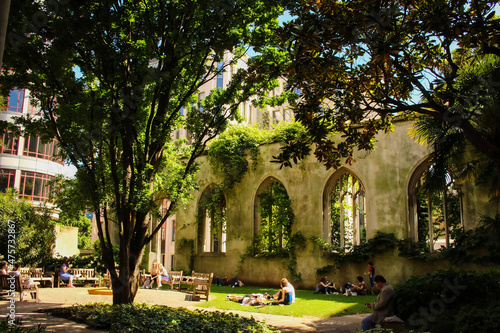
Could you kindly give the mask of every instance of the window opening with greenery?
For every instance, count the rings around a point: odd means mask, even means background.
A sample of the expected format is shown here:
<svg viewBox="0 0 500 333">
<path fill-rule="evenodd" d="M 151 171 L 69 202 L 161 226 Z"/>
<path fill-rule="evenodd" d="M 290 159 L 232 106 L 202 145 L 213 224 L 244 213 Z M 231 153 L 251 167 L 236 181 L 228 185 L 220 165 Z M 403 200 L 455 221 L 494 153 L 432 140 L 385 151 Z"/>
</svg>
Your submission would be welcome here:
<svg viewBox="0 0 500 333">
<path fill-rule="evenodd" d="M 343 172 L 334 180 L 332 188 L 328 195 L 329 220 L 327 222 L 327 238 L 331 245 L 338 248 L 348 250 L 355 246 L 366 242 L 365 203 L 364 187 L 358 178 L 349 172 Z"/>
<path fill-rule="evenodd" d="M 198 214 L 199 222 L 199 252 L 210 253 L 226 253 L 226 243 L 227 239 L 226 234 L 226 202 L 225 197 L 221 190 L 217 186 L 212 185 L 205 190 L 200 201 Z"/>
<path fill-rule="evenodd" d="M 415 204 L 412 208 L 416 218 L 416 232 L 414 236 L 415 240 L 428 251 L 432 252 L 443 247 L 448 248 L 453 241 L 457 232 L 461 229 L 462 225 L 461 202 L 461 193 L 460 186 L 456 184 L 452 176 L 449 172 L 444 173 L 444 176 L 438 176 L 435 165 L 431 165 L 422 172 L 420 177 L 414 185 L 414 192 L 415 196 L 414 200 Z"/>
<path fill-rule="evenodd" d="M 279 253 L 289 248 L 290 244 L 290 239 L 294 215 L 291 206 L 292 201 L 289 197 L 285 188 L 278 180 L 272 179 L 264 191 L 258 194 L 258 215 L 260 219 L 258 234 L 256 238 L 256 243 L 260 252 Z"/>
</svg>

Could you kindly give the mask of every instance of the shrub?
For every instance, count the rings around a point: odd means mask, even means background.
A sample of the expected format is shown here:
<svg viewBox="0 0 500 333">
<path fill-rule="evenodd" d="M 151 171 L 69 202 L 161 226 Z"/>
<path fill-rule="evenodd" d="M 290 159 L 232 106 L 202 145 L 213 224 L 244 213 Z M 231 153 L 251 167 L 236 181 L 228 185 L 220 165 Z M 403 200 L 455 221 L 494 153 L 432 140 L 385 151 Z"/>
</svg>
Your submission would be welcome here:
<svg viewBox="0 0 500 333">
<path fill-rule="evenodd" d="M 20 326 L 23 324 L 21 319 L 19 318 L 15 318 L 13 323 L 7 318 L 0 321 L 0 332 L 9 333 L 48 333 L 47 329 L 46 331 L 46 326 L 39 324 L 35 327 L 26 327 Z"/>
<path fill-rule="evenodd" d="M 201 332 L 205 333 L 216 332 L 277 332 L 272 327 L 252 318 L 246 318 L 233 314 L 216 311 L 188 310 L 184 308 L 171 308 L 163 306 L 153 306 L 145 304 L 128 304 L 114 305 L 102 303 L 91 303 L 82 305 L 54 310 L 52 314 L 85 323 L 91 328 L 115 332 L 161 332 L 192 333 Z"/>
<path fill-rule="evenodd" d="M 455 330 L 453 332 L 459 333 L 492 332 L 497 332 L 500 321 L 500 313 L 498 310 L 500 306 L 500 300 L 496 299 L 487 303 L 477 302 L 471 305 L 463 305 L 457 313 L 456 318 Z"/>
<path fill-rule="evenodd" d="M 6 193 L 0 194 L 0 255 L 12 265 L 14 261 L 13 257 L 24 266 L 36 266 L 43 260 L 50 257 L 52 253 L 55 241 L 54 228 L 54 223 L 51 216 L 51 210 L 44 206 L 36 207 L 26 200 L 18 200 L 16 192 L 10 190 Z"/>
<path fill-rule="evenodd" d="M 491 270 L 483 272 L 472 272 L 458 271 L 453 269 L 423 276 L 415 276 L 396 287 L 396 302 L 397 314 L 412 328 L 434 332 L 451 332 L 456 328 L 462 329 L 458 323 L 458 314 L 464 306 L 468 307 L 472 304 L 486 304 L 491 299 L 500 299 L 500 272 L 496 270 Z M 483 314 L 482 319 L 487 320 L 484 316 L 488 314 Z"/>
</svg>

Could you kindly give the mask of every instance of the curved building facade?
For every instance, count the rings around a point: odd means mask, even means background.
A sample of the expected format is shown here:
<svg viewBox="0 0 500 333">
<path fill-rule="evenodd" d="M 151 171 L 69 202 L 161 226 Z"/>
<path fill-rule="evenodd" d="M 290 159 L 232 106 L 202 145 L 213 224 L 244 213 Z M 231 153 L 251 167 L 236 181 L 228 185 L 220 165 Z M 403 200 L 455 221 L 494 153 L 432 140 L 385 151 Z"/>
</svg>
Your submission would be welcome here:
<svg viewBox="0 0 500 333">
<path fill-rule="evenodd" d="M 74 173 L 74 167 L 65 164 L 58 156 L 58 144 L 54 141 L 44 144 L 39 137 L 29 136 L 17 136 L 7 129 L 2 132 L 2 143 L 0 147 L 0 191 L 4 192 L 7 188 L 13 188 L 18 191 L 19 197 L 31 201 L 35 204 L 48 201 L 51 188 L 47 185 L 51 179 L 59 174 L 70 176 Z M 22 89 L 12 89 L 9 94 L 6 105 L 0 106 L 0 120 L 14 122 L 15 117 L 28 114 L 39 117 L 41 111 L 30 102 L 28 90 Z"/>
</svg>

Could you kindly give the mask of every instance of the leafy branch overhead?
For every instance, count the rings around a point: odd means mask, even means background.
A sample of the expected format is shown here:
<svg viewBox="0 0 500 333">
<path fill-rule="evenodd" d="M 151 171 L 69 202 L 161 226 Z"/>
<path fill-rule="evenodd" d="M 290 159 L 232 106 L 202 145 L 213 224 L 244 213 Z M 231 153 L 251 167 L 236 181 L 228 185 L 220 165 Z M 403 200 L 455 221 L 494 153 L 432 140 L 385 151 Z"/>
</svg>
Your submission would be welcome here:
<svg viewBox="0 0 500 333">
<path fill-rule="evenodd" d="M 454 127 L 477 152 L 492 162 L 496 170 L 497 186 L 500 175 L 500 139 L 498 109 L 499 86 L 498 61 L 500 54 L 500 20 L 494 13 L 495 1 L 434 0 L 430 1 L 383 1 L 375 0 L 339 1 L 302 1 L 290 10 L 294 19 L 279 29 L 281 47 L 289 53 L 290 63 L 285 71 L 291 87 L 300 89 L 301 97 L 296 109 L 296 119 L 309 129 L 312 143 L 316 143 L 315 156 L 328 167 L 337 167 L 343 163 L 351 163 L 354 149 L 373 149 L 375 136 L 380 131 L 387 132 L 391 130 L 391 120 L 395 115 L 429 117 L 435 120 L 435 127 Z M 482 79 L 466 90 L 462 89 L 466 72 L 483 57 L 490 57 L 491 69 L 475 74 Z M 277 160 L 283 163 L 305 152 L 303 147 L 294 143 L 285 147 Z M 494 122 L 487 132 L 481 129 L 485 119 Z M 485 102 L 497 111 L 493 113 L 487 112 Z M 340 140 L 333 139 L 333 134 L 339 134 Z M 436 143 L 429 138 L 428 143 Z M 463 57 L 457 57 L 459 51 Z"/>
</svg>

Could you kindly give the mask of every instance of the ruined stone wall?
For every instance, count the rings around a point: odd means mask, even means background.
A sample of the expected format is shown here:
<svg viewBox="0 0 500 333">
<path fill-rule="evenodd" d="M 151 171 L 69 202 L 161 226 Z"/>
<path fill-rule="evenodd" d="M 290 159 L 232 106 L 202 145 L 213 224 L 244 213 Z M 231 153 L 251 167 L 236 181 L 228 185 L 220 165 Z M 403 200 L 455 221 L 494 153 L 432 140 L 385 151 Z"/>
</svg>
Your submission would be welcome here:
<svg viewBox="0 0 500 333">
<path fill-rule="evenodd" d="M 226 193 L 227 239 L 227 252 L 222 254 L 198 253 L 198 231 L 196 217 L 200 195 L 209 184 L 221 182 L 210 173 L 210 167 L 206 158 L 202 158 L 203 165 L 197 178 L 200 190 L 193 194 L 196 198 L 177 213 L 175 269 L 182 269 L 187 273 L 191 266 L 195 271 L 212 272 L 216 275 L 233 277 L 237 275 L 243 282 L 253 285 L 278 286 L 281 277 L 290 278 L 290 274 L 280 258 L 247 258 L 240 264 L 240 257 L 251 244 L 254 236 L 255 206 L 256 194 L 262 183 L 271 176 L 282 182 L 293 202 L 292 206 L 295 217 L 292 233 L 301 232 L 305 238 L 316 237 L 323 238 L 323 198 L 326 184 L 333 174 L 342 170 L 328 170 L 312 156 L 290 168 L 279 169 L 279 165 L 268 162 L 280 152 L 278 143 L 262 147 L 256 168 L 250 170 L 234 188 Z M 412 173 L 428 156 L 429 148 L 418 144 L 408 136 L 411 122 L 396 122 L 394 133 L 377 135 L 376 149 L 371 152 L 358 152 L 352 165 L 341 166 L 359 178 L 365 189 L 367 238 L 371 238 L 379 231 L 395 234 L 398 239 L 408 238 L 408 185 Z M 415 274 L 423 274 L 447 267 L 444 263 L 420 263 L 399 257 L 396 252 L 389 252 L 375 258 L 376 274 L 382 274 L 394 284 L 405 280 Z M 297 273 L 301 274 L 302 280 L 294 283 L 296 287 L 313 289 L 319 279 L 315 270 L 332 264 L 331 259 L 326 258 L 313 242 L 309 241 L 297 251 Z M 338 284 L 355 281 L 356 276 L 367 271 L 367 264 L 345 264 L 340 271 L 329 273 L 330 279 Z M 476 200 L 466 195 L 464 216 L 468 218 L 467 226 L 474 226 L 476 216 L 487 204 L 487 200 Z"/>
</svg>

